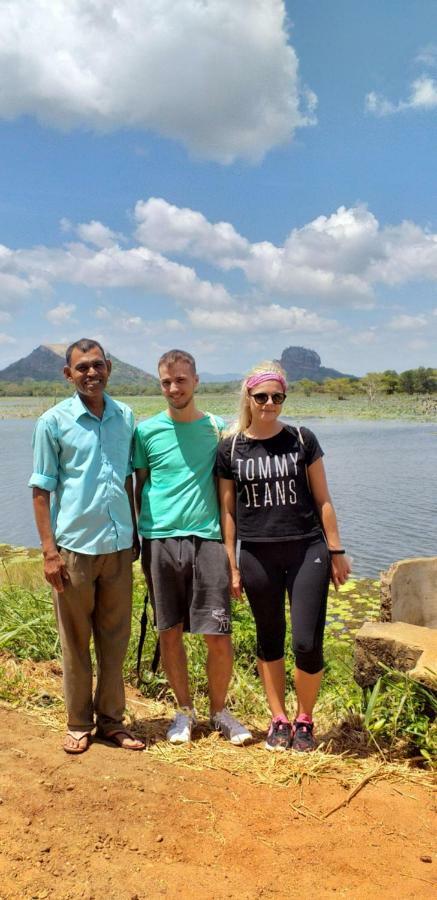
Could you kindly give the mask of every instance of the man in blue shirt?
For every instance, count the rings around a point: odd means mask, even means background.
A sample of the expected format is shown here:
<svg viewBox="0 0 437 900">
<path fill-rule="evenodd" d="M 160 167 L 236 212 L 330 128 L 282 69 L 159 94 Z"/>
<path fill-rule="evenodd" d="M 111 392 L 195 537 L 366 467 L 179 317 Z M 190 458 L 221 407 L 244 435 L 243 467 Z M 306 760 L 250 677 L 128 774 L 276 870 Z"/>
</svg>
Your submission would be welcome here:
<svg viewBox="0 0 437 900">
<path fill-rule="evenodd" d="M 145 746 L 123 726 L 125 698 L 122 668 L 130 633 L 132 592 L 132 562 L 139 554 L 132 489 L 131 451 L 134 423 L 132 410 L 106 395 L 105 390 L 112 364 L 96 340 L 80 339 L 67 348 L 64 376 L 76 389 L 75 394 L 44 413 L 37 422 L 33 438 L 34 468 L 29 484 L 33 489 L 34 514 L 42 545 L 45 578 L 52 587 L 63 658 L 64 688 L 68 720 L 64 751 L 78 754 L 89 748 L 92 730 L 97 723 L 97 734 L 125 749 L 140 750 Z M 93 698 L 90 645 L 93 634 L 97 663 L 97 682 Z"/>
</svg>

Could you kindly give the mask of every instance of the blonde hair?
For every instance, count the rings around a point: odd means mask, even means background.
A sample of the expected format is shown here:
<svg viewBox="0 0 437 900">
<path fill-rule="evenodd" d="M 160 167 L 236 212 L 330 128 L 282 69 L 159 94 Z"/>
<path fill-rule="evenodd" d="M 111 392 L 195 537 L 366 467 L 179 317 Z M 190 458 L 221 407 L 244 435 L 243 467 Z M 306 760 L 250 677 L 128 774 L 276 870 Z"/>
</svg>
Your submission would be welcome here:
<svg viewBox="0 0 437 900">
<path fill-rule="evenodd" d="M 240 397 L 237 417 L 225 431 L 224 436 L 230 436 L 247 430 L 251 423 L 250 403 L 247 383 L 251 376 L 256 374 L 271 373 L 276 373 L 287 381 L 287 375 L 285 371 L 278 362 L 267 360 L 255 365 L 246 375 L 241 384 Z"/>
</svg>

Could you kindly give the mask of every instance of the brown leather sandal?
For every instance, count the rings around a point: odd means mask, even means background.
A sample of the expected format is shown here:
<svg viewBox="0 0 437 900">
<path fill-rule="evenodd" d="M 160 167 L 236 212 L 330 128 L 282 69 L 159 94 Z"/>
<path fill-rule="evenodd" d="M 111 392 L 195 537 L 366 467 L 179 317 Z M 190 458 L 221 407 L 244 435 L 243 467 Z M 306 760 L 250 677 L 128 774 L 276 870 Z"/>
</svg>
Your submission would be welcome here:
<svg viewBox="0 0 437 900">
<path fill-rule="evenodd" d="M 96 736 L 100 739 L 109 742 L 122 749 L 136 751 L 143 750 L 146 746 L 144 742 L 127 729 L 122 726 L 110 731 L 105 731 L 101 729 L 97 729 Z M 134 746 L 124 743 L 123 738 L 127 738 L 137 742 L 137 746 Z"/>
</svg>

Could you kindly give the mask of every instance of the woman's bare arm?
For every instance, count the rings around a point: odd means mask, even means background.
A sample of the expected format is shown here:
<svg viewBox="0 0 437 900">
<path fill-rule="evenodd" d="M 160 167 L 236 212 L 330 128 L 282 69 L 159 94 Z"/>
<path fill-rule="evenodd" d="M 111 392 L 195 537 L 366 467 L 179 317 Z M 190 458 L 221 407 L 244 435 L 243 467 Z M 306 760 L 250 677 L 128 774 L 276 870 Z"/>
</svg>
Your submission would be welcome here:
<svg viewBox="0 0 437 900">
<path fill-rule="evenodd" d="M 235 485 L 233 481 L 228 479 L 218 478 L 218 486 L 222 535 L 224 544 L 228 555 L 230 570 L 230 584 L 232 597 L 241 597 L 242 589 L 241 578 L 236 559 L 236 520 Z"/>
<path fill-rule="evenodd" d="M 320 519 L 325 535 L 329 549 L 334 551 L 342 548 L 336 514 L 329 491 L 323 460 L 320 458 L 308 467 L 308 478 L 311 491 Z M 334 554 L 331 558 L 332 578 L 335 587 L 345 583 L 350 572 L 350 562 L 345 554 Z"/>
</svg>

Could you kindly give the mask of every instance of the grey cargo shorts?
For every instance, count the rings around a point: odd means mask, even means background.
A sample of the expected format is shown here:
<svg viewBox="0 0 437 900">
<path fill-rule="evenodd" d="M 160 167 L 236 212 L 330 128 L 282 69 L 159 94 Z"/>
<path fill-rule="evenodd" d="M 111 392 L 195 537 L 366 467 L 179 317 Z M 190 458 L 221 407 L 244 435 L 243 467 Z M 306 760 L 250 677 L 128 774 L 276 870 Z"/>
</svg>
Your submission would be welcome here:
<svg viewBox="0 0 437 900">
<path fill-rule="evenodd" d="M 228 559 L 224 545 L 220 541 L 204 539 L 196 536 L 142 539 L 142 565 L 150 593 L 158 630 L 163 632 L 183 622 L 184 631 L 200 634 L 220 634 L 227 635 L 231 633 L 231 618 Z"/>
</svg>

